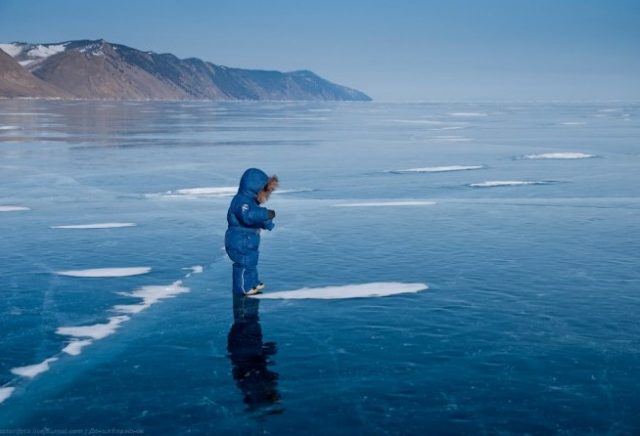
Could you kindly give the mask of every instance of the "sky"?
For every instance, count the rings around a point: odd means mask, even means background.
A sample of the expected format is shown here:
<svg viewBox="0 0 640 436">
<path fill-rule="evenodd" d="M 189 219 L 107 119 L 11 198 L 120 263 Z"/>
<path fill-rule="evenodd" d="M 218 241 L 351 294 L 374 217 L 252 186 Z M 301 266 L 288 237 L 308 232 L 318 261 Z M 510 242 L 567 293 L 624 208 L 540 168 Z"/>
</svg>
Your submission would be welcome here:
<svg viewBox="0 0 640 436">
<path fill-rule="evenodd" d="M 174 54 L 180 58 L 195 57 L 218 64 L 237 67 L 287 71 L 308 69 L 331 81 L 359 89 L 378 101 L 443 101 L 516 100 L 565 101 L 640 100 L 640 0 L 231 0 L 118 0 L 100 1 L 78 0 L 0 0 L 0 42 L 57 42 L 80 39 L 104 39 L 143 50 Z"/>
</svg>

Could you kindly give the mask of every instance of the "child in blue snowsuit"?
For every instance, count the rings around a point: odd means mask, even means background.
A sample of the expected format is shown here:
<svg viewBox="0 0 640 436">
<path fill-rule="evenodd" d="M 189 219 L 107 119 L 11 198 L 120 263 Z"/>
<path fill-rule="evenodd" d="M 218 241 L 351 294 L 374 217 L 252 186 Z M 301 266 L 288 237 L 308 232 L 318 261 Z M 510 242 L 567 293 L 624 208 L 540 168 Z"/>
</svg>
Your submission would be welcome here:
<svg viewBox="0 0 640 436">
<path fill-rule="evenodd" d="M 251 295 L 260 293 L 265 285 L 259 281 L 257 267 L 259 254 L 260 234 L 261 229 L 272 230 L 274 226 L 275 211 L 259 206 L 268 200 L 269 196 L 278 186 L 278 180 L 276 176 L 269 177 L 265 172 L 255 168 L 250 168 L 245 171 L 241 179 L 238 192 L 232 200 L 227 213 L 228 228 L 225 235 L 225 249 L 228 255 L 233 262 L 233 293 L 238 294 Z"/>
</svg>

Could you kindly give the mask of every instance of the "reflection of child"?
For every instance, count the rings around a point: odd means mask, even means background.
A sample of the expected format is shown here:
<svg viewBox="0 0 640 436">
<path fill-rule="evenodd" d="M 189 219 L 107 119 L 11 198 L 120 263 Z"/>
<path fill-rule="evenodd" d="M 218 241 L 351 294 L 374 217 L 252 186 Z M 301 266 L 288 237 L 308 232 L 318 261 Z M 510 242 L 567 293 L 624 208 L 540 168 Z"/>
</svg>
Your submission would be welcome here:
<svg viewBox="0 0 640 436">
<path fill-rule="evenodd" d="M 277 387 L 278 374 L 270 369 L 277 351 L 276 342 L 263 342 L 263 336 L 259 318 L 259 299 L 247 298 L 234 293 L 233 300 L 234 322 L 229 332 L 227 345 L 228 355 L 232 364 L 232 375 L 243 395 L 243 400 L 248 407 L 250 411 L 261 411 L 267 414 L 282 413 L 282 407 L 277 404 L 281 401 Z"/>
<path fill-rule="evenodd" d="M 258 279 L 257 267 L 259 254 L 260 234 L 261 229 L 273 230 L 274 224 L 275 212 L 259 205 L 267 201 L 270 195 L 278 186 L 278 178 L 274 176 L 269 177 L 265 172 L 255 168 L 250 168 L 245 171 L 241 179 L 238 192 L 232 200 L 227 214 L 228 228 L 225 235 L 225 248 L 228 255 L 233 262 L 233 293 L 248 295 L 260 293 L 264 286 Z"/>
</svg>

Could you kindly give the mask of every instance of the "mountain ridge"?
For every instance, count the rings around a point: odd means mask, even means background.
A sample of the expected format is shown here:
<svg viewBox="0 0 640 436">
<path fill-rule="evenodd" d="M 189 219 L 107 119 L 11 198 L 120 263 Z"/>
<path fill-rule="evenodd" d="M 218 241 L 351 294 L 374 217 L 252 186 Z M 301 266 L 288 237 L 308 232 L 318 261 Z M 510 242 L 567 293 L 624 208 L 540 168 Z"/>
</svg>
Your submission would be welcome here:
<svg viewBox="0 0 640 436">
<path fill-rule="evenodd" d="M 244 69 L 219 65 L 193 57 L 181 59 L 170 53 L 156 53 L 152 51 L 143 51 L 121 44 L 110 43 L 103 39 L 93 40 L 77 40 L 54 43 L 36 44 L 17 42 L 0 45 L 0 51 L 6 52 L 28 74 L 21 78 L 26 82 L 46 83 L 54 91 L 44 98 L 60 98 L 126 100 L 315 100 L 370 101 L 370 97 L 360 91 L 333 83 L 308 70 L 281 72 L 276 70 Z M 11 98 L 15 96 L 0 86 L 0 97 Z M 20 95 L 24 97 L 43 98 L 39 95 Z M 5 69 L 0 65 L 0 78 Z"/>
</svg>

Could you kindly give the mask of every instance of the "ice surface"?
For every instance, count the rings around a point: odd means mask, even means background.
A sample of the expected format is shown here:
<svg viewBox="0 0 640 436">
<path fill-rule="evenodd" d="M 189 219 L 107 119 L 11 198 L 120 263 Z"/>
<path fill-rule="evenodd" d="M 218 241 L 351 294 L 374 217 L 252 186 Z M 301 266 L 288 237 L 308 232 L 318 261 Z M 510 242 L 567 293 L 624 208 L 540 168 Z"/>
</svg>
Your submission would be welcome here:
<svg viewBox="0 0 640 436">
<path fill-rule="evenodd" d="M 416 172 L 418 173 L 447 172 L 454 171 L 475 170 L 485 168 L 481 165 L 472 165 L 468 166 L 460 165 L 452 165 L 448 166 L 436 166 L 432 167 L 412 168 L 409 169 L 391 170 L 387 172 L 402 173 L 412 173 Z"/>
<path fill-rule="evenodd" d="M 4 126 L 0 126 L 0 131 L 17 130 L 18 130 L 22 128 L 20 126 L 6 125 Z"/>
<path fill-rule="evenodd" d="M 472 433 L 482 427 L 513 434 L 528 426 L 541 432 L 608 433 L 612 422 L 621 433 L 633 433 L 637 392 L 628 363 L 637 357 L 639 327 L 638 270 L 640 155 L 636 146 L 640 109 L 635 103 L 603 119 L 593 118 L 604 105 L 526 105 L 513 109 L 505 105 L 215 102 L 64 102 L 0 100 L 0 125 L 24 126 L 18 137 L 1 131 L 0 205 L 30 206 L 34 211 L 0 213 L 6 229 L 0 238 L 2 289 L 5 306 L 1 395 L 12 395 L 0 405 L 0 423 L 53 428 L 74 428 L 90 423 L 95 429 L 133 422 L 150 434 L 161 427 L 174 434 L 263 430 L 278 434 L 309 422 L 308 409 L 335 418 L 313 422 L 318 432 L 332 434 L 336 422 L 370 433 L 450 423 L 456 433 Z M 232 330 L 231 266 L 221 249 L 228 198 L 189 200 L 145 199 L 142 194 L 183 188 L 235 186 L 241 169 L 254 164 L 280 175 L 284 188 L 315 187 L 318 193 L 273 196 L 277 228 L 263 241 L 262 278 L 269 286 L 259 306 L 246 323 Z M 340 299 L 268 300 L 281 291 L 371 282 L 428 283 L 429 290 L 377 298 L 350 298 L 352 289 L 341 287 Z M 123 278 L 77 278 L 43 274 L 63 269 L 152 266 L 150 274 Z M 192 290 L 148 307 L 143 296 L 121 296 L 149 285 L 169 285 L 180 278 Z M 549 401 L 542 395 L 527 397 L 532 385 L 560 374 L 573 375 L 550 385 L 563 412 L 554 423 L 544 419 Z M 243 400 L 257 392 L 282 401 L 288 418 L 258 417 Z M 331 106 L 336 115 L 312 128 L 276 118 Z M 83 334 L 115 316 L 131 317 L 106 338 L 54 334 L 59 327 Z M 453 165 L 485 165 L 483 170 L 393 175 L 382 171 Z M 113 230 L 51 230 L 48 226 L 104 223 L 134 221 L 139 227 Z M 57 357 L 49 371 L 31 379 L 12 374 L 9 369 L 41 362 L 48 357 Z M 597 157 L 584 160 L 525 160 L 524 155 L 549 152 L 585 152 Z M 151 380 L 167 392 L 141 409 L 121 407 L 124 402 L 147 395 Z M 551 186 L 469 187 L 470 183 L 490 181 L 547 181 Z M 215 147 L 210 141 L 247 142 L 267 140 L 269 147 Z M 438 142 L 433 135 L 468 135 L 474 142 Z M 180 419 L 182 411 L 203 409 L 212 419 Z M 566 356 L 567 346 L 588 351 L 578 365 Z M 239 333 L 236 356 L 226 357 L 229 333 Z M 487 113 L 487 117 L 453 118 L 446 113 L 472 110 Z M 443 120 L 445 124 L 388 123 L 388 119 Z M 436 201 L 438 206 L 393 206 L 393 202 Z M 350 209 L 334 208 L 332 204 L 375 203 Z M 588 120 L 586 126 L 560 126 L 557 122 Z M 389 417 L 378 411 L 396 409 L 401 402 L 403 413 Z M 466 130 L 431 131 L 468 122 Z M 530 362 L 525 371 L 504 372 L 524 361 Z M 254 119 L 271 111 L 278 108 L 270 122 Z M 205 268 L 202 274 L 186 277 L 197 264 Z M 442 409 L 443 415 L 428 414 L 431 406 Z M 403 369 L 381 378 L 381 370 Z M 72 148 L 79 144 L 96 146 L 90 150 Z M 515 395 L 532 401 L 505 401 Z M 500 416 L 484 412 L 502 407 Z M 167 409 L 159 419 L 148 414 Z M 314 146 L 290 146 L 293 141 Z"/>
<path fill-rule="evenodd" d="M 381 207 L 404 206 L 426 206 L 435 205 L 437 202 L 429 201 L 410 200 L 408 201 L 390 201 L 368 202 L 348 203 L 334 204 L 333 207 Z"/>
<path fill-rule="evenodd" d="M 406 293 L 415 293 L 429 288 L 425 283 L 380 282 L 355 284 L 314 288 L 303 288 L 295 290 L 275 292 L 255 295 L 253 298 L 266 299 L 345 299 L 352 298 L 381 297 Z"/>
<path fill-rule="evenodd" d="M 62 349 L 62 352 L 75 356 L 81 354 L 81 349 L 89 345 L 94 341 L 90 340 L 72 340 L 66 347 Z"/>
<path fill-rule="evenodd" d="M 1 387 L 0 390 L 0 403 L 1 403 L 11 396 L 13 392 L 16 389 L 13 387 Z"/>
<path fill-rule="evenodd" d="M 134 223 L 120 223 L 115 222 L 111 223 L 100 223 L 90 224 L 70 225 L 66 225 L 52 226 L 49 228 L 56 229 L 106 229 L 115 228 L 132 227 L 137 225 Z"/>
<path fill-rule="evenodd" d="M 55 273 L 59 275 L 74 277 L 90 277 L 94 278 L 115 277 L 125 277 L 145 274 L 151 271 L 151 267 L 126 267 L 124 268 L 102 268 L 96 269 L 76 270 L 60 271 Z"/>
<path fill-rule="evenodd" d="M 49 363 L 58 360 L 55 356 L 50 358 L 46 359 L 42 362 L 37 364 L 14 368 L 10 370 L 13 374 L 25 377 L 32 378 L 41 373 L 46 372 L 49 368 Z"/>
<path fill-rule="evenodd" d="M 30 210 L 32 210 L 30 208 L 21 206 L 4 205 L 0 205 L 0 212 L 25 211 Z"/>
<path fill-rule="evenodd" d="M 550 159 L 583 159 L 595 157 L 595 156 L 590 154 L 579 152 L 552 152 L 550 153 L 534 154 L 526 155 L 525 159 L 535 160 Z"/>
<path fill-rule="evenodd" d="M 57 334 L 83 338 L 101 339 L 114 333 L 122 323 L 130 319 L 128 316 L 116 316 L 109 318 L 109 322 L 105 324 L 97 324 L 85 326 L 65 327 L 59 327 L 56 331 Z"/>
</svg>

